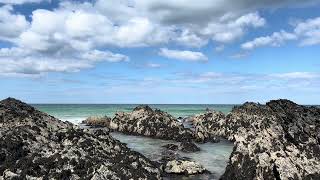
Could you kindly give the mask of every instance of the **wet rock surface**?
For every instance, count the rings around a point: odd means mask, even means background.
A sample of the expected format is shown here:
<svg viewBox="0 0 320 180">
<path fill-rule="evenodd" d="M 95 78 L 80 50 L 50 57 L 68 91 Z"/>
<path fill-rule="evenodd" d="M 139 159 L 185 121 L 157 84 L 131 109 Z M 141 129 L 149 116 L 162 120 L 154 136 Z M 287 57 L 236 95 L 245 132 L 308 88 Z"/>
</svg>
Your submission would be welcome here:
<svg viewBox="0 0 320 180">
<path fill-rule="evenodd" d="M 128 113 L 120 112 L 116 113 L 114 118 L 110 119 L 111 118 L 102 118 L 102 121 L 96 121 L 101 123 L 88 123 L 88 125 L 99 125 L 103 124 L 103 126 L 107 127 L 113 130 L 132 135 L 139 135 L 151 137 L 168 140 L 183 141 L 191 141 L 193 138 L 193 133 L 189 128 L 184 128 L 182 124 L 175 118 L 169 114 L 158 109 L 154 110 L 148 106 L 137 106 L 133 111 Z"/>
<path fill-rule="evenodd" d="M 195 152 L 200 151 L 200 148 L 195 144 L 191 142 L 181 142 L 179 145 L 178 149 L 183 152 Z"/>
<path fill-rule="evenodd" d="M 165 148 L 169 150 L 176 151 L 179 149 L 179 146 L 175 144 L 167 144 L 161 147 Z"/>
<path fill-rule="evenodd" d="M 167 144 L 163 146 L 162 147 L 172 151 L 177 151 L 179 150 L 183 152 L 195 152 L 200 151 L 200 149 L 197 145 L 192 142 L 182 142 L 178 145 L 174 144 Z"/>
<path fill-rule="evenodd" d="M 107 130 L 80 129 L 70 123 L 66 123 L 39 111 L 28 105 L 20 101 L 10 98 L 0 101 L 0 179 L 34 179 L 38 178 L 43 179 L 161 179 L 161 173 L 159 168 L 152 162 L 139 153 L 132 151 L 123 144 L 111 137 Z"/>
<path fill-rule="evenodd" d="M 235 143 L 235 146 L 224 174 L 220 179 L 320 179 L 320 147 L 319 143 L 320 123 L 320 108 L 301 106 L 287 100 L 275 100 L 263 105 L 252 103 L 246 103 L 242 106 L 236 107 L 224 118 L 211 113 L 207 113 L 197 117 L 196 124 L 199 128 L 208 127 L 203 131 L 215 135 L 227 138 Z M 200 129 L 197 132 L 203 132 Z M 202 125 L 207 123 L 207 126 Z"/>
</svg>

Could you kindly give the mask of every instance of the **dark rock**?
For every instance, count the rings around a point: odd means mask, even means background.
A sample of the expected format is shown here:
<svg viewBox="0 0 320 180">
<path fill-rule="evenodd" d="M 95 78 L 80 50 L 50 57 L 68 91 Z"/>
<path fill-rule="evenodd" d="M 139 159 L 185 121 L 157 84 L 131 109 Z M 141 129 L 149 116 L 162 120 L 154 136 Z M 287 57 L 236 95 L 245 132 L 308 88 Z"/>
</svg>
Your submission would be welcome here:
<svg viewBox="0 0 320 180">
<path fill-rule="evenodd" d="M 161 146 L 169 150 L 176 151 L 178 150 L 179 146 L 175 144 L 167 144 L 163 146 Z"/>
<path fill-rule="evenodd" d="M 195 144 L 191 142 L 181 142 L 179 146 L 179 150 L 181 150 L 183 152 L 195 152 L 200 151 L 200 148 Z"/>
<path fill-rule="evenodd" d="M 63 122 L 53 117 L 41 112 L 30 106 L 20 101 L 10 98 L 0 102 L 0 179 L 97 179 L 161 179 L 161 173 L 159 168 L 152 162 L 139 153 L 132 151 L 123 144 L 111 137 L 108 132 L 103 129 L 94 130 L 90 129 L 83 130 L 69 123 Z"/>
<path fill-rule="evenodd" d="M 177 151 L 179 150 L 183 152 L 195 152 L 200 151 L 200 148 L 195 144 L 191 142 L 182 142 L 178 145 L 174 144 L 167 144 L 163 146 L 161 146 L 169 150 L 173 151 Z"/>
</svg>

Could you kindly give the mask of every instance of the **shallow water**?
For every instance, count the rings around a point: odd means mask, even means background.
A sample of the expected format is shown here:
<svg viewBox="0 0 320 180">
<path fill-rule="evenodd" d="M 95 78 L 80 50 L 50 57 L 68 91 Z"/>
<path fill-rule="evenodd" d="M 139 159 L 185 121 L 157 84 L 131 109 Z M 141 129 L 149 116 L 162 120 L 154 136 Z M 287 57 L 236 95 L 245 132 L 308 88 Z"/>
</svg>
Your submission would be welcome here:
<svg viewBox="0 0 320 180">
<path fill-rule="evenodd" d="M 181 175 L 172 177 L 166 179 L 187 179 L 185 180 L 196 179 L 202 180 L 209 179 L 218 179 L 223 174 L 229 158 L 233 148 L 233 143 L 224 140 L 218 143 L 213 143 L 197 144 L 201 149 L 201 151 L 192 153 L 187 153 L 177 152 L 183 157 L 187 157 L 199 163 L 212 173 L 211 175 L 197 175 L 186 177 Z M 138 136 L 125 135 L 114 131 L 111 135 L 122 142 L 127 144 L 128 147 L 144 155 L 148 158 L 152 160 L 159 160 L 161 151 L 166 150 L 162 146 L 169 143 L 178 144 L 177 142 L 166 140 L 155 139 L 146 137 Z"/>
</svg>

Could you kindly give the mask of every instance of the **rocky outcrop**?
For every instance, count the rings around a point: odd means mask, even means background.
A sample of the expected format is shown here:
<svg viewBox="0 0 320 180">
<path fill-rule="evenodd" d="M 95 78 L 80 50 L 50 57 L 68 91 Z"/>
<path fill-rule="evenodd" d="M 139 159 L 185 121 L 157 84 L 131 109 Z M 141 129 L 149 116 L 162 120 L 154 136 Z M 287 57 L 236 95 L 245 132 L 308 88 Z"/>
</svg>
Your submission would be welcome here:
<svg viewBox="0 0 320 180">
<path fill-rule="evenodd" d="M 128 113 L 120 112 L 116 113 L 114 118 L 110 119 L 106 118 L 101 119 L 104 120 L 103 125 L 113 130 L 121 132 L 132 135 L 140 135 L 162 139 L 180 141 L 191 141 L 193 138 L 193 134 L 191 130 L 183 127 L 183 126 L 177 119 L 165 112 L 158 110 L 154 110 L 148 106 L 137 106 L 133 111 Z"/>
<path fill-rule="evenodd" d="M 110 136 L 107 130 L 99 129 L 101 130 L 80 129 L 68 123 L 63 122 L 53 117 L 41 112 L 26 104 L 14 99 L 10 98 L 0 102 L 0 179 L 92 179 L 96 180 L 101 179 L 161 179 L 161 174 L 159 169 L 149 160 L 139 153 L 132 151 L 123 144 Z"/>
<path fill-rule="evenodd" d="M 95 116 L 91 116 L 89 117 L 81 123 L 84 124 L 85 124 L 93 128 L 103 128 L 108 126 L 111 120 L 111 118 L 106 116 L 102 117 Z"/>
<path fill-rule="evenodd" d="M 234 108 L 231 113 L 227 115 L 225 125 L 219 129 L 222 135 L 235 142 L 235 146 L 230 158 L 230 160 L 222 179 L 320 179 L 320 147 L 319 143 L 320 123 L 320 109 L 313 107 L 309 107 L 301 106 L 287 100 L 272 101 L 264 105 L 253 103 L 246 103 L 239 107 Z M 218 122 L 217 126 L 220 126 Z"/>
<path fill-rule="evenodd" d="M 219 137 L 224 137 L 225 135 L 226 118 L 224 114 L 221 112 L 220 112 L 212 110 L 205 112 L 205 114 L 199 115 L 192 117 L 192 122 L 194 129 L 195 138 L 197 142 L 203 142 L 201 143 L 207 142 L 211 142 L 215 143 L 220 141 Z"/>
</svg>

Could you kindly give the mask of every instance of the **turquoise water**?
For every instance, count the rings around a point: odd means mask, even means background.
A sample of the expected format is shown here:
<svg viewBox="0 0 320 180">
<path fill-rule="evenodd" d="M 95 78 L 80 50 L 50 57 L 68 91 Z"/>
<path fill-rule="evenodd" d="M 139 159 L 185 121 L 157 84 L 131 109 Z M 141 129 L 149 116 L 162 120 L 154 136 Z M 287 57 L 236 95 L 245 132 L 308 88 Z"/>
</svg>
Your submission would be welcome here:
<svg viewBox="0 0 320 180">
<path fill-rule="evenodd" d="M 217 180 L 224 172 L 231 153 L 233 148 L 233 143 L 223 140 L 218 143 L 214 143 L 196 144 L 201 150 L 197 152 L 191 153 L 183 153 L 179 151 L 177 153 L 182 157 L 187 157 L 200 164 L 209 171 L 212 173 L 210 174 L 204 174 L 196 175 L 188 177 L 184 176 L 178 176 L 175 178 L 166 178 L 164 179 L 193 180 L 204 180 L 208 179 L 213 180 Z M 169 143 L 178 144 L 177 142 L 166 140 L 155 139 L 146 137 L 125 135 L 120 133 L 111 133 L 112 136 L 117 139 L 124 143 L 126 143 L 128 147 L 143 154 L 148 158 L 155 161 L 160 159 L 159 154 L 166 149 L 161 146 Z"/>
<path fill-rule="evenodd" d="M 138 105 L 134 104 L 34 104 L 33 106 L 42 111 L 54 116 L 62 120 L 71 122 L 77 124 L 81 122 L 85 119 L 90 116 L 105 116 L 113 117 L 115 113 L 120 111 L 129 112 L 133 110 Z M 168 105 L 161 104 L 149 105 L 153 108 L 157 108 L 167 112 L 176 117 L 184 117 L 199 114 L 205 112 L 206 108 L 217 110 L 226 113 L 230 112 L 235 105 L 190 105 L 192 104 L 184 105 L 176 105 L 172 104 Z"/>
</svg>

